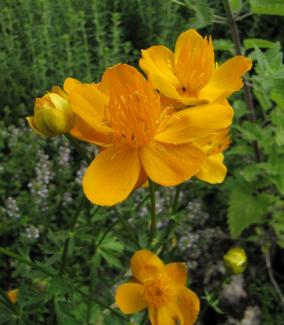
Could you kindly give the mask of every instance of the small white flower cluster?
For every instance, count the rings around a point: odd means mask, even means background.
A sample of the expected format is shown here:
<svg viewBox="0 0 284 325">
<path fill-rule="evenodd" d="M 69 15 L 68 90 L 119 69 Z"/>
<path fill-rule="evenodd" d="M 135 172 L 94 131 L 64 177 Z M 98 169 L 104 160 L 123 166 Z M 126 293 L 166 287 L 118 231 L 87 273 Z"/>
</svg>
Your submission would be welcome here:
<svg viewBox="0 0 284 325">
<path fill-rule="evenodd" d="M 69 145 L 68 143 L 65 145 L 66 144 L 59 146 L 57 159 L 58 163 L 58 165 L 62 167 L 67 166 L 70 161 L 71 157 L 71 150 Z"/>
<path fill-rule="evenodd" d="M 17 204 L 17 202 L 14 198 L 10 197 L 8 197 L 5 201 L 6 214 L 11 218 L 19 219 L 20 217 L 19 208 Z"/>
<path fill-rule="evenodd" d="M 40 232 L 39 228 L 38 228 L 33 225 L 29 225 L 31 226 L 26 227 L 25 232 L 26 230 L 26 237 L 31 240 L 35 240 L 39 238 L 40 236 Z"/>
</svg>

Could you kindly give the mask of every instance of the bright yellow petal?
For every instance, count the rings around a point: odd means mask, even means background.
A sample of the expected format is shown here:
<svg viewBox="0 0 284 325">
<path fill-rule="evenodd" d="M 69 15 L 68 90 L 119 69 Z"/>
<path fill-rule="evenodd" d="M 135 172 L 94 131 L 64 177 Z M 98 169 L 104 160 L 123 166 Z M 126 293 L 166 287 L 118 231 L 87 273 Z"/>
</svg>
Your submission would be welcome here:
<svg viewBox="0 0 284 325">
<path fill-rule="evenodd" d="M 149 306 L 148 310 L 148 314 L 151 325 L 158 325 L 157 320 L 157 310 L 156 310 L 153 308 Z"/>
<path fill-rule="evenodd" d="M 182 314 L 178 307 L 175 303 L 171 303 L 171 304 L 165 306 L 158 309 L 157 312 L 157 325 L 177 325 L 175 324 L 183 325 L 185 324 L 183 320 Z"/>
<path fill-rule="evenodd" d="M 205 163 L 200 170 L 195 176 L 201 180 L 209 183 L 212 184 L 222 183 L 224 180 L 227 173 L 227 169 L 223 162 L 224 160 L 224 155 L 221 153 L 220 153 L 213 155 L 209 155 Z"/>
<path fill-rule="evenodd" d="M 141 187 L 146 187 L 147 183 L 148 177 L 144 169 L 141 166 L 141 169 L 139 177 L 137 182 L 134 188 L 135 189 L 137 189 Z"/>
<path fill-rule="evenodd" d="M 177 294 L 176 306 L 177 304 L 178 308 L 182 315 L 183 320 L 182 324 L 187 325 L 193 325 L 195 322 L 197 318 L 200 308 L 200 301 L 197 295 L 191 290 L 185 287 L 181 286 L 177 289 L 176 296 Z"/>
<path fill-rule="evenodd" d="M 137 279 L 141 282 L 150 277 L 152 277 L 156 275 L 164 270 L 164 264 L 160 259 L 160 258 L 150 251 L 146 250 L 147 249 L 143 249 L 138 251 L 132 256 L 131 261 L 131 267 L 132 273 L 136 279 Z"/>
<path fill-rule="evenodd" d="M 214 52 L 211 37 L 210 39 L 204 38 L 194 30 L 190 29 L 179 36 L 176 43 L 175 50 L 175 69 L 176 75 L 181 82 L 185 90 L 189 93 L 196 94 L 196 92 L 207 84 L 211 77 L 214 70 Z"/>
<path fill-rule="evenodd" d="M 78 116 L 77 115 L 76 120 L 75 126 L 70 132 L 72 136 L 82 141 L 87 141 L 85 142 L 96 144 L 100 146 L 106 147 L 111 145 L 112 141 L 112 131 L 111 129 L 103 131 L 102 133 L 100 127 L 98 131 L 97 129 L 92 127 L 83 120 Z"/>
<path fill-rule="evenodd" d="M 166 272 L 169 277 L 173 280 L 175 284 L 185 286 L 186 284 L 187 272 L 187 268 L 185 263 L 170 263 L 166 265 Z"/>
<path fill-rule="evenodd" d="M 116 303 L 122 312 L 126 314 L 130 314 L 138 312 L 146 308 L 147 306 L 146 302 L 143 298 L 143 285 L 135 283 L 127 283 L 119 286 L 116 290 L 115 299 Z"/>
<path fill-rule="evenodd" d="M 105 94 L 110 94 L 111 99 L 116 98 L 124 97 L 124 103 L 129 100 L 127 97 L 128 95 L 133 93 L 138 92 L 138 97 L 144 95 L 148 97 L 154 101 L 159 98 L 153 89 L 153 88 L 141 73 L 135 68 L 129 65 L 125 64 L 117 64 L 112 67 L 108 68 L 103 74 L 101 83 L 99 84 L 98 89 Z"/>
<path fill-rule="evenodd" d="M 139 63 L 141 68 L 151 77 L 154 75 L 158 75 L 162 77 L 165 81 L 171 84 L 176 87 L 177 87 L 181 84 L 175 75 L 174 59 L 174 55 L 172 51 L 165 47 L 166 46 L 157 45 L 141 51 L 142 57 Z"/>
<path fill-rule="evenodd" d="M 206 158 L 206 155 L 202 149 L 193 144 L 182 144 L 176 145 L 152 141 L 140 150 L 140 155 L 143 166 L 150 179 L 151 179 L 158 184 L 165 186 L 175 186 L 185 181 L 196 174 L 203 164 Z"/>
<path fill-rule="evenodd" d="M 225 103 L 224 104 L 218 103 L 210 103 L 205 105 L 201 105 L 193 108 L 188 108 L 175 113 L 168 121 L 164 129 L 160 130 L 155 137 L 155 140 L 167 143 L 179 144 L 186 143 L 197 140 L 204 137 L 217 130 L 224 129 L 231 125 L 233 117 L 233 110 L 231 106 Z"/>
<path fill-rule="evenodd" d="M 40 135 L 41 136 L 46 137 L 48 136 L 44 134 L 39 131 L 36 126 L 34 122 L 34 117 L 32 116 L 28 116 L 30 117 L 26 117 L 26 119 L 28 122 L 30 128 L 34 130 L 33 131 Z"/>
<path fill-rule="evenodd" d="M 78 117 L 77 123 L 75 125 L 75 129 L 73 129 L 72 133 L 75 137 L 79 138 L 84 141 L 95 143 L 99 145 L 113 142 L 111 139 L 112 129 L 105 125 L 105 109 L 108 102 L 108 97 L 99 90 L 95 84 L 84 84 L 79 82 L 74 84 L 70 93 L 69 94 L 69 102 L 73 110 Z M 86 135 L 86 138 L 83 136 Z"/>
<path fill-rule="evenodd" d="M 245 57 L 241 56 L 236 56 L 223 64 L 215 70 L 211 79 L 207 85 L 199 91 L 198 97 L 206 99 L 213 101 L 217 99 L 222 99 L 226 98 L 232 94 L 233 92 L 237 91 L 242 87 L 243 83 L 241 78 L 243 74 L 251 69 L 252 64 L 251 60 Z"/>
<path fill-rule="evenodd" d="M 96 204 L 106 206 L 112 206 L 126 199 L 134 188 L 135 185 L 139 177 L 141 166 L 137 150 L 127 146 L 118 145 L 114 145 L 97 154 L 98 155 L 89 166 L 83 178 L 83 189 L 85 194 L 90 201 Z"/>
<path fill-rule="evenodd" d="M 74 86 L 80 83 L 80 81 L 74 78 L 66 78 L 64 82 L 64 84 L 63 88 L 66 93 L 69 94 L 72 90 Z"/>
</svg>

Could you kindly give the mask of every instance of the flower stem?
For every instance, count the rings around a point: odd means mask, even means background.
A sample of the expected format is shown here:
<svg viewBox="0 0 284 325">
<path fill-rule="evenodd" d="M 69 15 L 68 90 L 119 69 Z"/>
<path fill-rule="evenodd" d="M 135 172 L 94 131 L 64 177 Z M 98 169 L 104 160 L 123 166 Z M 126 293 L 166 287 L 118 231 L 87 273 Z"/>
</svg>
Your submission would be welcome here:
<svg viewBox="0 0 284 325">
<path fill-rule="evenodd" d="M 238 28 L 236 21 L 236 18 L 233 16 L 229 0 L 224 0 L 224 5 L 227 16 L 227 20 L 231 31 L 235 47 L 236 53 L 237 54 L 242 56 L 241 41 L 240 36 Z M 248 118 L 251 123 L 255 123 L 256 121 L 255 111 L 254 107 L 253 100 L 250 88 L 247 83 L 246 79 L 244 79 L 244 96 L 245 100 L 248 110 Z M 261 161 L 261 154 L 257 141 L 253 141 L 252 144 L 254 150 L 255 156 L 256 161 L 259 162 Z"/>
<path fill-rule="evenodd" d="M 149 178 L 149 182 L 150 200 L 150 207 L 151 221 L 149 239 L 149 247 L 156 235 L 157 222 L 156 217 L 156 209 L 155 190 L 155 185 Z"/>
<path fill-rule="evenodd" d="M 70 240 L 70 236 L 67 236 L 69 237 L 65 239 L 63 251 L 60 265 L 58 274 L 60 275 L 63 274 L 64 271 L 67 265 L 68 254 L 69 250 Z M 84 195 L 82 197 L 74 214 L 69 227 L 69 235 L 73 232 L 77 221 L 81 211 L 85 204 L 89 202 L 87 200 Z"/>
<path fill-rule="evenodd" d="M 128 223 L 125 221 L 123 217 L 120 213 L 117 207 L 114 207 L 114 209 L 118 218 L 119 222 L 121 223 L 123 227 L 126 231 L 129 236 L 129 240 L 133 242 L 138 248 L 141 248 L 141 246 L 138 240 L 135 236 L 134 233 L 135 233 Z"/>
<path fill-rule="evenodd" d="M 171 217 L 175 214 L 177 209 L 180 195 L 181 191 L 181 185 L 180 185 L 176 187 L 176 189 L 175 194 L 173 199 L 172 204 L 170 211 L 170 217 Z M 166 232 L 163 238 L 163 241 L 167 242 L 165 241 L 168 239 L 174 229 L 175 221 L 171 218 L 170 219 L 167 226 Z M 165 243 L 162 248 L 161 255 L 162 256 L 163 256 L 166 246 L 165 247 Z"/>
</svg>

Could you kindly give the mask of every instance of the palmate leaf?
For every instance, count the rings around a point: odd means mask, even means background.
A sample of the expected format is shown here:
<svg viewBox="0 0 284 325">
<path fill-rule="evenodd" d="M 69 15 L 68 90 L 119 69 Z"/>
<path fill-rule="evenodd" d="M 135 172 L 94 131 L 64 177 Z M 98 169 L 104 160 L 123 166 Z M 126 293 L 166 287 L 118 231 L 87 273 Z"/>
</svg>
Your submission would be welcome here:
<svg viewBox="0 0 284 325">
<path fill-rule="evenodd" d="M 243 182 L 243 183 L 236 181 L 233 185 L 233 189 L 231 193 L 229 201 L 228 214 L 228 224 L 230 233 L 233 238 L 238 238 L 242 232 L 244 230 L 251 225 L 262 222 L 268 207 L 268 198 L 263 194 L 254 194 L 248 183 Z"/>
</svg>

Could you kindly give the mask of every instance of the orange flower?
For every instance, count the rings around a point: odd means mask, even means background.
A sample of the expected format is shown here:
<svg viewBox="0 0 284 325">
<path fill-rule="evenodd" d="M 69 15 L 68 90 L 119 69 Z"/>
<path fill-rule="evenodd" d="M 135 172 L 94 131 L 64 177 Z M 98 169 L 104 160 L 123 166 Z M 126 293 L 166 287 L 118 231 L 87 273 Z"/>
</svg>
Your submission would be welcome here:
<svg viewBox="0 0 284 325">
<path fill-rule="evenodd" d="M 123 284 L 118 287 L 116 291 L 115 300 L 121 311 L 126 314 L 130 314 L 138 312 L 144 309 L 148 308 L 149 316 L 152 325 L 191 325 L 195 323 L 200 307 L 200 301 L 196 294 L 191 290 L 186 287 L 186 267 L 184 263 L 171 263 L 166 265 L 155 255 L 151 252 L 143 249 L 136 252 L 131 259 L 131 269 L 134 277 L 134 281 Z"/>
<path fill-rule="evenodd" d="M 230 140 L 228 134 L 229 130 L 225 129 L 215 133 L 205 140 L 204 138 L 203 142 L 203 146 L 201 140 L 200 144 L 207 153 L 207 157 L 206 161 L 198 172 L 195 176 L 201 180 L 207 182 L 211 184 L 222 183 L 224 180 L 227 173 L 227 169 L 224 163 L 224 157 L 223 152 L 228 148 L 230 144 Z"/>
<path fill-rule="evenodd" d="M 98 205 L 113 205 L 125 200 L 133 190 L 144 183 L 148 177 L 158 184 L 165 186 L 173 186 L 181 183 L 193 176 L 200 170 L 206 158 L 206 152 L 197 144 L 197 140 L 207 136 L 216 131 L 230 126 L 234 112 L 229 105 L 217 104 L 204 105 L 176 112 L 171 108 L 163 109 L 160 103 L 160 97 L 149 82 L 133 67 L 124 64 L 120 64 L 106 70 L 100 84 L 84 84 L 72 79 L 67 79 L 64 86 L 69 96 L 70 105 L 77 116 L 76 125 L 71 134 L 79 139 L 100 145 L 103 149 L 92 162 L 84 176 L 83 183 L 83 190 L 88 199 Z"/>
<path fill-rule="evenodd" d="M 219 66 L 215 62 L 213 46 L 211 38 L 204 38 L 194 30 L 190 29 L 179 36 L 175 46 L 175 53 L 164 46 L 158 45 L 154 46 L 142 51 L 142 57 L 140 60 L 140 66 L 145 72 L 155 88 L 159 90 L 165 97 L 169 98 L 178 105 L 181 103 L 185 105 L 197 105 L 224 99 L 242 87 L 242 83 L 241 76 L 247 71 L 251 70 L 251 60 L 242 56 L 236 56 Z"/>
</svg>

